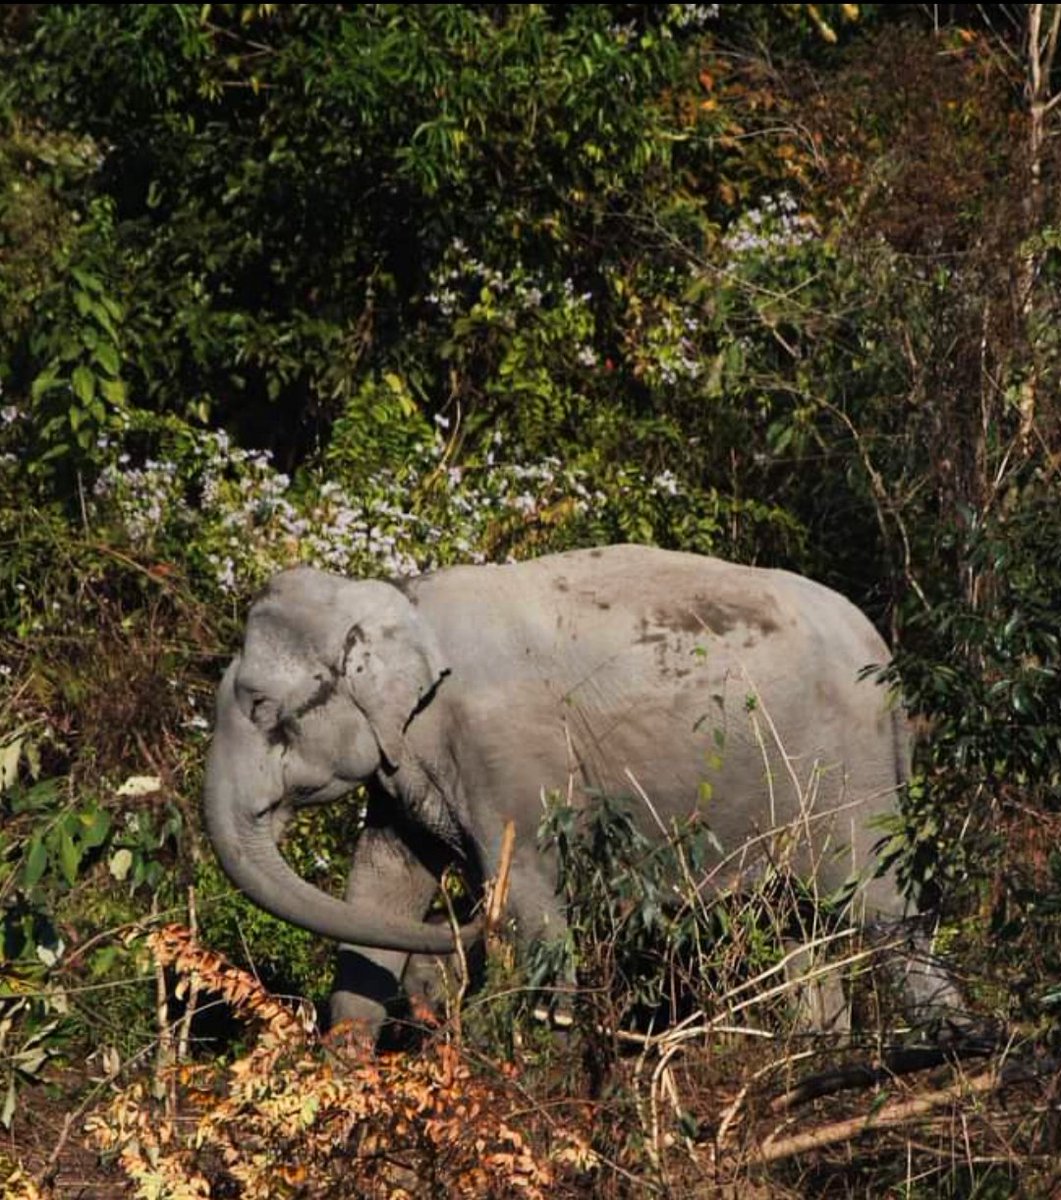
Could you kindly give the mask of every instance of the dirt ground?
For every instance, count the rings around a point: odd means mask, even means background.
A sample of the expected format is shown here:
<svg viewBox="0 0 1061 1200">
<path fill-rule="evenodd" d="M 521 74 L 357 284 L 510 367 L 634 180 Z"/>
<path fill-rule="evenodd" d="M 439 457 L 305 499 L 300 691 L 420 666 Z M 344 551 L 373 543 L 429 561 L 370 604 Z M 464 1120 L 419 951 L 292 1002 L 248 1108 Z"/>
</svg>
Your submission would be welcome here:
<svg viewBox="0 0 1061 1200">
<path fill-rule="evenodd" d="M 129 1194 L 125 1178 L 116 1168 L 101 1162 L 97 1154 L 86 1146 L 82 1127 L 86 1115 L 68 1121 L 68 1115 L 79 1110 L 80 1100 L 89 1084 L 83 1071 L 70 1067 L 57 1072 L 49 1072 L 48 1084 L 26 1085 L 22 1090 L 11 1130 L 0 1135 L 0 1178 L 18 1164 L 33 1177 L 41 1174 L 40 1185 L 49 1184 L 54 1200 L 113 1200 Z"/>
</svg>

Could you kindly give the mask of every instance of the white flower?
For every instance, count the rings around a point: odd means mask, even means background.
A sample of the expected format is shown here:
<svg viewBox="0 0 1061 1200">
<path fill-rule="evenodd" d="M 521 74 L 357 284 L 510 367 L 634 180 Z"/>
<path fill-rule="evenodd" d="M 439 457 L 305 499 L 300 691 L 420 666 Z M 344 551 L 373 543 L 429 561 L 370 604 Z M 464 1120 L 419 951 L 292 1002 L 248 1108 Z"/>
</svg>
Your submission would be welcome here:
<svg viewBox="0 0 1061 1200">
<path fill-rule="evenodd" d="M 667 470 L 655 476 L 653 480 L 653 485 L 656 490 L 662 493 L 672 496 L 677 496 L 679 492 L 679 484 L 677 478 L 672 471 Z"/>
</svg>

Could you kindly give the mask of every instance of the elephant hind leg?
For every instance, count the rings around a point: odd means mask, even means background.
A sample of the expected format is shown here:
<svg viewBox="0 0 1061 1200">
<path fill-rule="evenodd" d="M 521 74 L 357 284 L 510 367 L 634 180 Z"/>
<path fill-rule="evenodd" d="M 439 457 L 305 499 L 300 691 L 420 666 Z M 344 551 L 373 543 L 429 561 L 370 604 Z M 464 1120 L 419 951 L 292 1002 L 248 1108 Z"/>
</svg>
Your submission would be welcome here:
<svg viewBox="0 0 1061 1200">
<path fill-rule="evenodd" d="M 906 944 L 891 967 L 901 998 L 907 1020 L 915 1027 L 935 1026 L 944 1031 L 962 1032 L 971 1027 L 972 1019 L 953 975 L 933 951 L 931 934 L 915 926 L 913 933 L 908 935 Z"/>
<path fill-rule="evenodd" d="M 796 1006 L 796 1029 L 802 1033 L 831 1033 L 846 1038 L 851 1030 L 850 1002 L 844 989 L 842 964 L 826 962 L 822 950 L 788 939 L 784 939 L 786 979 L 791 986 Z"/>
</svg>

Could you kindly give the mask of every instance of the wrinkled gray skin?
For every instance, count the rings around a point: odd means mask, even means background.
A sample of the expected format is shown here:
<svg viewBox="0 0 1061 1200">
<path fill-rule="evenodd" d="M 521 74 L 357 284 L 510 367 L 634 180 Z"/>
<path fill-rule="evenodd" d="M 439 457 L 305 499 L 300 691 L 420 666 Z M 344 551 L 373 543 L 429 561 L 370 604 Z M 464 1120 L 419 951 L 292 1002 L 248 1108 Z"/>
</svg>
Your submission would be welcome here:
<svg viewBox="0 0 1061 1200">
<path fill-rule="evenodd" d="M 352 581 L 301 567 L 276 576 L 250 610 L 244 644 L 221 684 L 204 789 L 208 831 L 226 873 L 253 901 L 279 917 L 344 944 L 332 1019 L 358 1018 L 377 1031 L 412 955 L 442 955 L 454 947 L 450 929 L 424 920 L 444 867 L 456 860 L 477 880 L 494 873 L 506 821 L 516 823 L 510 906 L 523 938 L 560 933 L 565 922 L 555 894 L 555 862 L 535 848 L 543 789 L 556 789 L 580 804 L 587 791 L 633 794 L 632 773 L 663 821 L 701 806 L 727 854 L 776 827 L 795 822 L 809 835 L 795 862 L 826 893 L 862 871 L 867 918 L 898 918 L 905 908 L 891 878 L 871 878 L 879 832 L 871 822 L 894 809 L 907 764 L 905 721 L 887 693 L 861 671 L 888 661 L 888 650 L 866 618 L 841 595 L 797 575 L 642 547 L 619 546 L 550 556 L 518 565 L 458 567 L 399 583 Z M 345 901 L 328 896 L 299 879 L 277 852 L 278 834 L 294 807 L 339 799 L 360 782 L 369 785 L 369 824 L 356 846 Z M 755 857 L 754 850 L 719 874 L 717 886 L 731 885 Z M 725 734 L 721 765 L 713 763 L 717 730 Z"/>
</svg>

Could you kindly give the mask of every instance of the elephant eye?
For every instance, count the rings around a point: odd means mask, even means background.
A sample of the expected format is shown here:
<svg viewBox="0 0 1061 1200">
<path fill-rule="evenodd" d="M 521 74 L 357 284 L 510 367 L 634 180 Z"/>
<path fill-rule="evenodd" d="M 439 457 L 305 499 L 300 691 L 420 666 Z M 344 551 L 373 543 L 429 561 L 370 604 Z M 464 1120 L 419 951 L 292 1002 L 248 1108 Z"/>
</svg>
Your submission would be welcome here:
<svg viewBox="0 0 1061 1200">
<path fill-rule="evenodd" d="M 283 728 L 287 720 L 282 714 L 282 710 L 276 701 L 267 696 L 257 696 L 251 701 L 250 714 L 252 722 L 272 739 L 285 732 Z"/>
<path fill-rule="evenodd" d="M 286 746 L 290 745 L 296 738 L 300 730 L 299 724 L 295 716 L 282 716 L 269 732 L 269 739 L 274 742 Z"/>
</svg>

